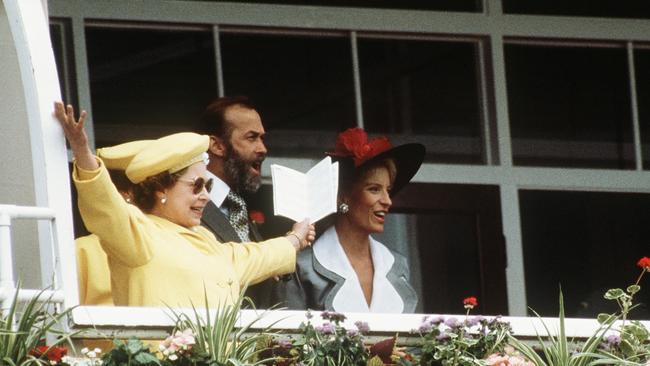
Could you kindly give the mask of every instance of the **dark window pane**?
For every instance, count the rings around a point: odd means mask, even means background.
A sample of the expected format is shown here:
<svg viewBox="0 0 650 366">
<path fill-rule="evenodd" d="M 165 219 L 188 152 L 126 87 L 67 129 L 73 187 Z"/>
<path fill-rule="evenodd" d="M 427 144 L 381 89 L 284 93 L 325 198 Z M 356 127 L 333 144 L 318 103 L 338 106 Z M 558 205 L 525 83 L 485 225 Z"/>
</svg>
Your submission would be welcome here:
<svg viewBox="0 0 650 366">
<path fill-rule="evenodd" d="M 50 21 L 50 36 L 52 44 L 60 86 L 60 92 L 62 97 L 66 103 L 70 103 L 74 105 L 78 105 L 76 82 L 76 76 L 74 64 L 74 55 L 72 47 L 70 23 L 59 19 Z"/>
<path fill-rule="evenodd" d="M 224 87 L 227 95 L 246 95 L 252 98 L 258 107 L 268 134 L 268 145 L 273 155 L 315 154 L 321 157 L 326 148 L 334 145 L 335 132 L 355 125 L 354 93 L 350 42 L 348 38 L 340 37 L 313 38 L 309 37 L 238 34 L 227 33 L 220 36 L 223 59 Z M 327 139 L 318 131 L 331 131 Z"/>
<path fill-rule="evenodd" d="M 377 133 L 416 134 L 427 144 L 428 160 L 438 162 L 461 163 L 481 163 L 483 158 L 480 123 L 479 86 L 475 43 L 372 39 L 360 39 L 358 43 L 364 116 L 364 124 L 368 131 Z"/>
<path fill-rule="evenodd" d="M 478 185 L 430 184 L 410 183 L 393 200 L 392 212 L 404 214 L 389 217 L 384 235 L 386 243 L 398 244 L 393 249 L 409 255 L 413 276 L 421 278 L 421 305 L 424 312 L 455 314 L 462 312 L 462 299 L 468 296 L 475 296 L 479 298 L 478 314 L 507 315 L 507 301 L 505 271 L 505 244 L 502 231 L 499 189 L 495 186 Z M 408 251 L 400 250 L 399 245 L 409 247 Z"/>
<path fill-rule="evenodd" d="M 627 61 L 626 51 L 622 48 L 597 48 L 536 46 L 509 44 L 505 46 L 507 86 L 510 121 L 513 140 L 513 160 L 516 165 L 607 168 L 620 169 L 630 169 L 634 167 L 634 161 Z"/>
<path fill-rule="evenodd" d="M 627 0 L 623 1 L 613 0 L 547 0 L 543 1 L 535 0 L 503 0 L 503 8 L 505 13 L 520 14 L 554 15 L 585 16 L 615 18 L 650 18 L 650 3 L 646 0 Z"/>
<path fill-rule="evenodd" d="M 92 103 L 97 145 L 101 146 L 131 139 L 157 137 L 174 132 L 193 129 L 206 104 L 217 94 L 213 40 L 211 32 L 163 31 L 156 30 L 91 28 L 86 28 L 86 36 Z"/>
<path fill-rule="evenodd" d="M 650 83 L 647 82 L 650 80 L 650 49 L 635 49 L 635 68 L 636 86 L 641 136 L 643 159 L 643 165 L 646 170 L 650 169 Z"/>
<path fill-rule="evenodd" d="M 604 292 L 610 288 L 625 288 L 635 282 L 641 271 L 636 265 L 639 258 L 648 255 L 648 243 L 650 239 L 650 228 L 647 224 L 650 219 L 650 194 L 573 192 L 520 191 L 521 218 L 526 280 L 526 293 L 528 305 L 543 316 L 558 316 L 558 291 L 561 286 L 565 299 L 566 315 L 572 317 L 593 317 L 602 312 L 613 312 L 619 309 L 615 303 L 603 299 Z M 635 297 L 635 303 L 644 304 L 630 314 L 633 319 L 650 319 L 650 291 L 641 291 Z"/>
<path fill-rule="evenodd" d="M 373 8 L 388 9 L 434 10 L 443 11 L 480 12 L 482 8 L 480 0 L 402 0 L 398 1 L 392 0 L 203 0 L 201 1 L 222 2 L 247 3 L 278 4 L 287 5 L 301 5 L 322 6 L 345 7 Z"/>
</svg>

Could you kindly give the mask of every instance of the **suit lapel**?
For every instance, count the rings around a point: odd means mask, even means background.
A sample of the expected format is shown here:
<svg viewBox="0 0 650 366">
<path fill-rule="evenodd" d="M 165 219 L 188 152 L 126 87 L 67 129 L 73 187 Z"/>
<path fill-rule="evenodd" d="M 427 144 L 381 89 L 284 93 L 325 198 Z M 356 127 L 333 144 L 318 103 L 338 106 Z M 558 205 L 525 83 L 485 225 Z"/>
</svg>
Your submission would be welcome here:
<svg viewBox="0 0 650 366">
<path fill-rule="evenodd" d="M 240 242 L 240 239 L 227 218 L 219 208 L 211 201 L 209 201 L 204 210 L 202 219 L 201 220 L 202 225 L 209 229 L 216 237 L 221 242 Z"/>
<path fill-rule="evenodd" d="M 344 284 L 346 280 L 345 278 L 334 272 L 324 267 L 318 260 L 314 254 L 312 257 L 312 264 L 314 271 L 334 284 L 331 288 L 323 297 L 323 305 L 325 310 L 329 309 L 333 309 L 333 301 L 336 295 Z"/>
<path fill-rule="evenodd" d="M 249 231 L 250 239 L 255 242 L 259 242 L 263 240 L 263 239 L 258 229 L 257 224 L 251 221 L 249 221 Z"/>
</svg>

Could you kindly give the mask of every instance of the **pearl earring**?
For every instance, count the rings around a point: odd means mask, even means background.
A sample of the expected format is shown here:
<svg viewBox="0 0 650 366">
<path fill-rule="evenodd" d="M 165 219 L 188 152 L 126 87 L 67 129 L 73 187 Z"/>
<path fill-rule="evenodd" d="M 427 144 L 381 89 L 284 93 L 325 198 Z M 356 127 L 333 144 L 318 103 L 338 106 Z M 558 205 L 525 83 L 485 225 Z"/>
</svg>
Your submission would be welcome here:
<svg viewBox="0 0 650 366">
<path fill-rule="evenodd" d="M 164 205 L 166 204 L 167 200 L 167 199 L 168 198 L 165 197 L 161 198 L 160 202 Z"/>
<path fill-rule="evenodd" d="M 345 203 L 341 203 L 338 207 L 338 212 L 342 214 L 346 214 L 349 210 L 349 206 Z"/>
</svg>

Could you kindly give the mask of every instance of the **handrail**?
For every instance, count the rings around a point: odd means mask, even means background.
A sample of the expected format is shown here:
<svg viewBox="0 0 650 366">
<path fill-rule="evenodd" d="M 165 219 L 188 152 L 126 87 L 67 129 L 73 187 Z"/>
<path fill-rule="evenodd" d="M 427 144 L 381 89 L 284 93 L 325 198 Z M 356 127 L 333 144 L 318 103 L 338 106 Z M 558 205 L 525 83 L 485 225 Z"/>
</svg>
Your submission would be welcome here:
<svg viewBox="0 0 650 366">
<path fill-rule="evenodd" d="M 4 204 L 0 204 L 0 215 L 4 214 L 8 215 L 12 218 L 21 219 L 27 218 L 34 219 L 55 219 L 55 211 L 51 209 L 46 207 L 26 206 L 21 206 Z"/>
<path fill-rule="evenodd" d="M 55 211 L 49 208 L 29 206 L 23 206 L 0 204 L 0 309 L 7 309 L 11 307 L 15 292 L 19 290 L 16 285 L 13 272 L 13 264 L 11 230 L 12 219 L 25 219 L 48 220 L 55 222 Z M 52 290 L 48 290 L 20 289 L 17 298 L 18 301 L 27 301 L 33 298 L 42 291 L 42 295 L 39 299 L 43 301 L 51 301 L 59 303 L 64 302 L 64 295 L 62 291 Z"/>
</svg>

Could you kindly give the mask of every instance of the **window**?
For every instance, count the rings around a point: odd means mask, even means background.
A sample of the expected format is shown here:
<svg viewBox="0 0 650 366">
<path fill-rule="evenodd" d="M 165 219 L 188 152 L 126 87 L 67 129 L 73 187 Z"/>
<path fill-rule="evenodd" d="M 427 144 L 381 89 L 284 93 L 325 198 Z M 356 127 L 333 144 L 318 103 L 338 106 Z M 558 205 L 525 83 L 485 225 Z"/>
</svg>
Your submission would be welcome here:
<svg viewBox="0 0 650 366">
<path fill-rule="evenodd" d="M 213 39 L 210 31 L 189 31 L 146 29 L 129 29 L 86 27 L 86 42 L 94 124 L 96 133 L 96 145 L 100 147 L 135 139 L 156 138 L 175 132 L 190 130 L 194 127 L 207 103 L 217 94 Z"/>
<path fill-rule="evenodd" d="M 76 65 L 81 102 L 92 100 L 98 146 L 193 128 L 193 120 L 222 86 L 226 95 L 248 94 L 258 105 L 268 132 L 269 161 L 304 170 L 332 144 L 337 131 L 355 125 L 358 112 L 371 135 L 388 134 L 396 144 L 417 141 L 426 144 L 428 156 L 410 196 L 401 194 L 391 214 L 398 224 L 387 230 L 386 243 L 410 230 L 408 255 L 420 264 L 424 311 L 458 312 L 457 297 L 467 291 L 495 296 L 481 303 L 480 312 L 526 315 L 528 304 L 546 315 L 557 315 L 557 284 L 562 282 L 573 317 L 590 293 L 600 295 L 601 287 L 624 287 L 634 275 L 624 272 L 634 260 L 630 245 L 611 258 L 621 265 L 609 282 L 581 282 L 584 270 L 603 270 L 602 258 L 616 238 L 604 232 L 600 225 L 638 236 L 644 243 L 644 212 L 650 163 L 650 87 L 647 82 L 650 62 L 647 1 L 502 1 L 504 15 L 476 0 L 406 1 L 239 0 L 231 1 L 172 1 L 164 9 L 133 6 L 133 0 L 116 0 L 110 8 L 91 2 L 71 12 L 71 0 L 50 0 L 49 11 L 56 21 L 83 22 L 87 28 L 85 46 L 79 33 L 57 51 L 57 57 L 87 50 L 89 64 Z M 635 84 L 644 171 L 636 171 L 631 84 Z M 635 80 L 630 80 L 627 41 L 634 47 Z M 289 227 L 268 214 L 265 229 Z M 599 266 L 578 268 L 575 259 L 580 254 Z M 512 159 L 494 163 L 511 146 Z M 478 202 L 490 209 L 459 207 L 461 201 L 468 205 Z M 492 221 L 487 231 L 472 225 L 484 223 L 487 217 Z M 592 21 L 613 26 L 595 29 L 586 25 Z M 52 30 L 59 42 L 65 27 Z M 507 254 L 507 287 L 503 274 Z M 260 197 L 270 205 L 270 192 Z M 551 270 L 557 278 L 545 283 Z M 356 101 L 355 87 L 359 87 L 361 99 Z M 587 20 L 581 16 L 610 18 Z M 489 231 L 489 241 L 479 235 Z"/>
<path fill-rule="evenodd" d="M 275 155 L 322 157 L 324 136 L 313 132 L 329 132 L 327 140 L 333 144 L 336 132 L 356 125 L 351 51 L 349 38 L 342 35 L 319 37 L 313 35 L 299 36 L 292 34 L 277 35 L 267 34 L 243 34 L 226 32 L 221 34 L 220 39 L 223 65 L 225 95 L 246 95 L 252 98 L 260 111 L 268 136 L 269 150 Z"/>
<path fill-rule="evenodd" d="M 635 59 L 634 57 L 636 82 L 637 102 L 639 110 L 639 121 L 641 133 L 642 150 L 643 158 L 643 165 L 645 170 L 650 169 L 650 86 L 646 80 L 650 80 L 650 48 L 644 45 L 634 50 Z"/>
<path fill-rule="evenodd" d="M 468 163 L 483 163 L 483 142 L 481 138 L 481 108 L 479 96 L 479 84 L 477 46 L 475 42 L 453 42 L 395 39 L 373 39 L 364 37 L 358 41 L 364 120 L 365 127 L 369 132 L 409 135 L 403 139 L 412 141 L 416 135 L 426 144 L 429 161 L 437 162 Z"/>
<path fill-rule="evenodd" d="M 650 18 L 650 4 L 645 0 L 628 0 L 624 1 L 608 0 L 575 0 L 571 1 L 553 0 L 540 1 L 532 0 L 503 0 L 503 8 L 505 13 L 518 14 L 553 15 L 578 16 L 604 17 L 611 18 L 642 18 L 646 19 Z"/>
<path fill-rule="evenodd" d="M 634 283 L 641 270 L 635 266 L 639 258 L 646 256 L 650 236 L 648 208 L 650 204 L 650 194 L 582 192 L 569 192 L 522 190 L 519 194 L 520 198 L 524 259 L 526 274 L 526 293 L 528 305 L 542 316 L 557 316 L 558 306 L 558 290 L 564 292 L 567 317 L 593 317 L 602 312 L 612 312 L 618 309 L 615 303 L 603 299 L 603 295 L 608 288 L 625 288 Z M 650 319 L 650 292 L 642 291 L 635 296 L 635 303 L 645 304 L 632 312 L 633 319 Z"/>
<path fill-rule="evenodd" d="M 505 45 L 505 55 L 508 99 L 513 149 L 514 165 L 535 166 L 588 167 L 594 168 L 631 169 L 635 166 L 632 142 L 632 127 L 627 60 L 627 52 L 622 46 L 602 47 L 516 44 Z"/>
<path fill-rule="evenodd" d="M 76 82 L 75 69 L 73 59 L 73 54 L 71 45 L 72 41 L 69 22 L 61 20 L 52 20 L 50 23 L 50 36 L 53 48 L 61 90 L 62 97 L 65 101 L 74 105 L 78 105 L 78 101 L 76 89 Z"/>
<path fill-rule="evenodd" d="M 341 7 L 375 8 L 388 9 L 434 10 L 453 11 L 474 12 L 481 11 L 481 1 L 477 0 L 402 0 L 398 1 L 386 0 L 251 0 L 215 0 L 218 2 L 223 1 L 239 3 L 256 3 L 286 5 L 332 6 Z M 215 1 L 213 0 L 200 0 L 203 1 Z"/>
</svg>

